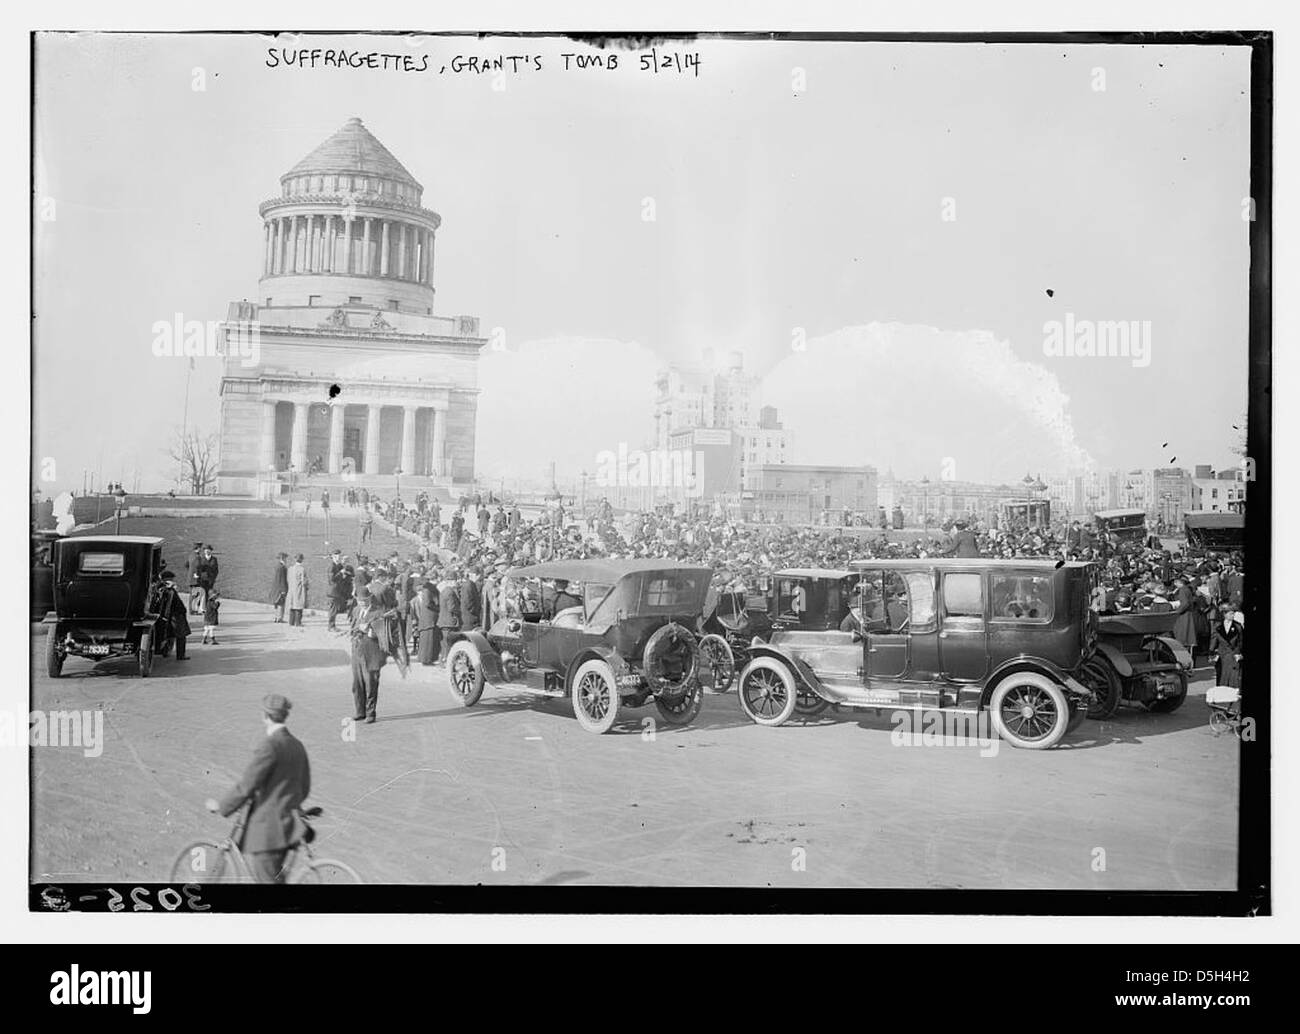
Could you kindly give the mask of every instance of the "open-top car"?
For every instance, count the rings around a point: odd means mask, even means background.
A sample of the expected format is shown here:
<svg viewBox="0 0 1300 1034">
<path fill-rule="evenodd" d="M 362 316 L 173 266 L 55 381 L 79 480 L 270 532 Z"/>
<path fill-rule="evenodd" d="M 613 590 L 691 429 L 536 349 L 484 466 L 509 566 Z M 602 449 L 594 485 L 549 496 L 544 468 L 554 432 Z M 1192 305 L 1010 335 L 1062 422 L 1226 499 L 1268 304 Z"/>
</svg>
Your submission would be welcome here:
<svg viewBox="0 0 1300 1034">
<path fill-rule="evenodd" d="M 1180 708 L 1187 696 L 1189 675 L 1193 667 L 1193 656 L 1172 633 L 1178 615 L 1171 611 L 1126 611 L 1121 613 L 1101 614 L 1098 619 L 1098 640 L 1095 652 L 1080 668 L 1079 678 L 1093 690 L 1094 698 L 1089 711 L 1089 718 L 1104 719 L 1112 717 L 1122 704 L 1141 707 L 1153 712 L 1168 713 Z"/>
<path fill-rule="evenodd" d="M 924 558 L 897 560 L 862 560 L 852 565 L 858 579 L 854 629 L 815 631 L 796 629 L 775 631 L 767 644 L 755 643 L 738 682 L 741 707 L 757 725 L 780 726 L 796 712 L 800 694 L 812 694 L 826 703 L 860 708 L 987 715 L 994 732 L 1015 746 L 1039 750 L 1057 744 L 1071 726 L 1084 718 L 1093 694 L 1078 673 L 1095 648 L 1098 618 L 1087 606 L 1095 577 L 1091 564 L 1047 561 L 969 558 Z"/>
<path fill-rule="evenodd" d="M 687 724 L 699 713 L 704 692 L 698 677 L 699 649 L 696 634 L 711 576 L 710 569 L 660 560 L 588 560 L 552 561 L 510 571 L 512 591 L 505 614 L 495 619 L 487 632 L 453 632 L 447 662 L 451 695 L 464 706 L 475 705 L 488 685 L 556 697 L 571 696 L 575 716 L 586 730 L 604 734 L 615 724 L 621 707 L 641 707 L 653 698 L 660 716 L 670 724 Z"/>
<path fill-rule="evenodd" d="M 792 568 L 778 571 L 761 579 L 762 609 L 754 608 L 752 599 L 745 603 L 739 593 L 721 595 L 716 608 L 704 624 L 705 637 L 701 641 L 703 679 L 713 692 L 726 692 L 734 682 L 735 673 L 749 662 L 753 643 L 768 641 L 774 633 L 804 631 L 813 632 L 838 631 L 851 611 L 851 601 L 858 578 L 848 569 Z M 797 712 L 815 714 L 828 707 L 828 702 L 808 691 L 800 691 L 796 706 Z"/>
<path fill-rule="evenodd" d="M 163 566 L 161 538 L 138 536 L 71 536 L 52 542 L 53 612 L 47 616 L 46 666 L 49 677 L 60 677 L 65 659 L 71 656 L 98 661 L 125 656 L 135 656 L 140 677 L 149 676 L 155 656 L 169 643 L 170 627 L 160 608 L 167 602 L 161 593 Z"/>
</svg>

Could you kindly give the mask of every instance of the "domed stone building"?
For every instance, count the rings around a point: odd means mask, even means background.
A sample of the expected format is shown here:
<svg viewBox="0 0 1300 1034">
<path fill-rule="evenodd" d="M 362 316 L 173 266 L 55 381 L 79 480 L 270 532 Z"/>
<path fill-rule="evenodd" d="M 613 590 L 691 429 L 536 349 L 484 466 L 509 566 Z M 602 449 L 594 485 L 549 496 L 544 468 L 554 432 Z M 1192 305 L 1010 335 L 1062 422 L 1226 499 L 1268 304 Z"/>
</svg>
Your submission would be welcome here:
<svg viewBox="0 0 1300 1034">
<path fill-rule="evenodd" d="M 355 117 L 282 176 L 280 195 L 262 202 L 263 264 L 256 299 L 232 303 L 221 332 L 227 348 L 221 387 L 220 463 L 217 488 L 220 493 L 269 495 L 312 472 L 312 483 L 393 486 L 395 475 L 423 487 L 473 481 L 478 359 L 484 343 L 476 317 L 434 315 L 434 267 L 440 215 L 423 206 L 423 187 Z"/>
</svg>

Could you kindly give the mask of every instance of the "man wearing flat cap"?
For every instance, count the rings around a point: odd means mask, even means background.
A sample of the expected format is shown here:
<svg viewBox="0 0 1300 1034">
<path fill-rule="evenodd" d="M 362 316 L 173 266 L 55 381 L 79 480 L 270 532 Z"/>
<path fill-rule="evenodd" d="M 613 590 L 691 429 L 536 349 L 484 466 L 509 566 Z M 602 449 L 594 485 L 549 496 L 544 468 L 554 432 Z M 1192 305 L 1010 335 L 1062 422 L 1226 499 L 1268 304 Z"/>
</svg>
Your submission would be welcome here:
<svg viewBox="0 0 1300 1034">
<path fill-rule="evenodd" d="M 265 735 L 258 740 L 251 763 L 232 790 L 219 801 L 208 799 L 207 809 L 228 817 L 245 805 L 249 805 L 239 846 L 257 882 L 274 883 L 284 882 L 284 862 L 289 849 L 299 841 L 306 827 L 299 810 L 310 791 L 310 767 L 305 746 L 287 730 L 286 722 L 292 703 L 281 694 L 269 694 L 262 701 Z"/>
</svg>

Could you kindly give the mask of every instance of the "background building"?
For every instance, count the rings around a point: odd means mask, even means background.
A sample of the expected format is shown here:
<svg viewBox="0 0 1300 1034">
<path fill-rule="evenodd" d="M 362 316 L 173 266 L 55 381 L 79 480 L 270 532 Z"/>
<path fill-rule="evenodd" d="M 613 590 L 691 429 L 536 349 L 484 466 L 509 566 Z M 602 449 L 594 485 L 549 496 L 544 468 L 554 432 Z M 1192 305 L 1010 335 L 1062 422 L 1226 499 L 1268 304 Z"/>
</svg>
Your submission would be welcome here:
<svg viewBox="0 0 1300 1034">
<path fill-rule="evenodd" d="M 877 514 L 877 470 L 869 466 L 856 467 L 792 464 L 760 464 L 750 468 L 750 487 L 742 493 L 741 513 L 749 518 L 761 513 L 764 519 L 792 523 L 839 523 L 846 511 L 874 522 Z"/>
<path fill-rule="evenodd" d="M 477 317 L 434 315 L 434 255 L 440 215 L 422 206 L 423 187 L 355 117 L 283 176 L 279 195 L 262 203 L 263 263 L 256 301 L 233 302 L 220 334 L 227 350 L 221 386 L 219 493 L 244 494 L 271 490 L 290 470 L 299 476 L 318 465 L 322 481 L 354 470 L 356 483 L 391 482 L 395 470 L 433 484 L 473 481 L 477 400 L 477 364 L 483 344 Z M 249 335 L 255 335 L 259 361 L 253 364 L 238 352 Z"/>
</svg>

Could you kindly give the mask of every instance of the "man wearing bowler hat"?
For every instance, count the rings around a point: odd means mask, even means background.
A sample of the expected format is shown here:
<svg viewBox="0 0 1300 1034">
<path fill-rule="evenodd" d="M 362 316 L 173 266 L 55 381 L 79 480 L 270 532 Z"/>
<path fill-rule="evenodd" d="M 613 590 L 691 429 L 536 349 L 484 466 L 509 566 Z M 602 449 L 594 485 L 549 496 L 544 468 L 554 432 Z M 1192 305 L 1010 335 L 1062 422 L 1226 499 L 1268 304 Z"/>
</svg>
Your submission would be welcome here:
<svg viewBox="0 0 1300 1034">
<path fill-rule="evenodd" d="M 310 791 L 310 767 L 305 746 L 287 730 L 286 721 L 292 703 L 281 694 L 269 694 L 262 701 L 265 735 L 257 742 L 252 760 L 235 787 L 219 801 L 210 798 L 206 803 L 207 809 L 228 817 L 247 803 L 249 807 L 239 847 L 258 882 L 275 883 L 284 882 L 284 862 L 289 849 L 299 842 L 306 828 L 299 809 Z"/>
</svg>

